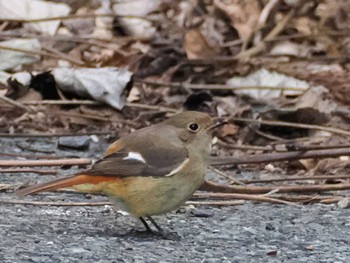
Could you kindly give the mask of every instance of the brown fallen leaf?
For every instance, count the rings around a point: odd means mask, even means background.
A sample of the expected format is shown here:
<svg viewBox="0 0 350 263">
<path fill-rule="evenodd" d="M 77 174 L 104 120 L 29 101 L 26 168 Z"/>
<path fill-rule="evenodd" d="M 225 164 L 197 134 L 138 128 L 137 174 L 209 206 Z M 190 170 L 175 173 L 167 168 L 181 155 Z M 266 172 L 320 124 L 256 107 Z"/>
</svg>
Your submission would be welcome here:
<svg viewBox="0 0 350 263">
<path fill-rule="evenodd" d="M 244 1 L 238 0 L 215 0 L 214 2 L 216 6 L 228 16 L 231 21 L 232 26 L 236 29 L 240 37 L 243 41 L 247 41 L 255 29 L 257 25 L 261 10 L 259 5 L 259 1 L 253 0 L 248 0 Z"/>
<path fill-rule="evenodd" d="M 223 137 L 235 135 L 237 133 L 238 127 L 236 125 L 232 124 L 226 124 L 226 125 L 222 127 L 222 128 L 217 131 L 218 135 L 218 136 L 222 138 Z"/>
<path fill-rule="evenodd" d="M 185 34 L 184 41 L 183 45 L 187 56 L 190 59 L 204 59 L 208 58 L 213 57 L 216 53 L 212 47 L 210 46 L 205 38 L 201 33 L 199 29 L 195 28 L 197 29 L 192 29 L 186 32 Z"/>
</svg>

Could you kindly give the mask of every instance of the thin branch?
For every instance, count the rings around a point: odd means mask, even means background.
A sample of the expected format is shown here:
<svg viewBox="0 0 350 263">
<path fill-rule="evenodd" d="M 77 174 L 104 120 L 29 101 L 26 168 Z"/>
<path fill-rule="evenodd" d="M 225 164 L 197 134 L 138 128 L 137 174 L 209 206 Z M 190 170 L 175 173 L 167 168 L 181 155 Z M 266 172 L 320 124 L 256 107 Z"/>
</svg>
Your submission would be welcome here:
<svg viewBox="0 0 350 263">
<path fill-rule="evenodd" d="M 276 126 L 289 127 L 307 129 L 317 130 L 326 131 L 331 133 L 335 133 L 350 136 L 350 131 L 343 130 L 338 128 L 328 127 L 324 126 L 307 124 L 297 123 L 278 121 L 258 120 L 243 118 L 232 117 L 230 120 L 250 123 L 265 124 L 263 125 Z"/>
<path fill-rule="evenodd" d="M 213 198 L 223 198 L 225 199 L 229 198 L 246 200 L 263 202 L 274 203 L 296 206 L 301 207 L 298 204 L 283 200 L 279 200 L 279 199 L 262 195 L 248 194 L 225 193 L 224 193 L 199 193 L 195 195 L 195 197 L 208 198 L 208 199 Z"/>
<path fill-rule="evenodd" d="M 272 163 L 270 162 L 287 161 L 304 159 L 313 158 L 332 158 L 342 156 L 350 155 L 350 148 L 346 148 L 344 149 L 334 149 L 324 150 L 302 151 L 295 151 L 274 153 L 260 154 L 245 156 L 243 158 L 223 157 L 217 157 L 209 159 L 212 166 L 229 165 L 245 164 Z"/>
<path fill-rule="evenodd" d="M 214 167 L 210 166 L 209 165 L 208 169 L 221 176 L 239 185 L 246 185 L 232 176 L 231 176 L 221 171 Z"/>
<path fill-rule="evenodd" d="M 25 205 L 46 206 L 99 206 L 112 205 L 112 203 L 110 202 L 63 202 L 59 202 L 41 201 L 37 201 L 17 200 L 6 200 L 0 199 L 0 203 L 3 204 L 9 204 L 14 205 L 18 204 Z"/>
<path fill-rule="evenodd" d="M 40 101 L 28 101 L 24 102 L 24 104 L 29 105 L 107 105 L 100 102 L 95 101 L 91 100 L 67 100 L 69 101 L 61 100 L 44 100 Z M 136 108 L 140 108 L 149 110 L 153 110 L 171 112 L 178 112 L 179 110 L 172 108 L 162 106 L 158 106 L 139 103 L 126 103 L 126 107 Z"/>
<path fill-rule="evenodd" d="M 92 163 L 93 162 L 89 159 L 79 158 L 81 159 L 68 159 L 48 160 L 0 160 L 0 167 L 10 167 L 15 166 L 13 167 L 25 166 L 29 167 L 42 166 L 60 166 L 67 165 L 71 166 L 76 165 L 80 166 L 83 165 L 88 165 Z"/>
<path fill-rule="evenodd" d="M 37 50 L 30 50 L 26 49 L 16 48 L 0 45 L 0 50 L 6 50 L 10 51 L 19 52 L 27 54 L 34 55 L 45 56 L 61 60 L 65 60 L 75 65 L 81 66 L 85 66 L 85 64 L 80 63 L 74 59 L 72 59 L 68 57 L 63 57 L 50 53 Z"/>
<path fill-rule="evenodd" d="M 94 135 L 109 135 L 112 133 L 110 132 L 104 132 L 97 131 L 93 132 L 84 132 L 82 133 L 72 132 L 53 134 L 34 134 L 36 133 L 30 134 L 16 134 L 0 133 L 0 139 L 1 137 L 6 138 L 6 137 L 13 138 L 39 138 L 43 137 L 47 138 L 52 137 L 62 137 L 75 136 Z"/>
<path fill-rule="evenodd" d="M 282 91 L 286 90 L 299 91 L 302 93 L 306 90 L 302 88 L 292 87 L 283 87 L 261 86 L 237 86 L 229 84 L 193 84 L 189 83 L 173 82 L 169 83 L 156 81 L 149 81 L 138 79 L 134 79 L 135 83 L 140 83 L 152 86 L 159 87 L 167 87 L 180 88 L 198 90 L 205 90 L 203 89 L 212 90 L 275 90 Z"/>
<path fill-rule="evenodd" d="M 0 100 L 1 100 L 11 105 L 22 109 L 28 112 L 29 112 L 33 111 L 28 107 L 17 101 L 13 100 L 12 99 L 2 95 L 0 95 Z"/>
<path fill-rule="evenodd" d="M 33 173 L 43 175 L 52 175 L 57 174 L 57 170 L 45 170 L 39 169 L 41 170 L 35 169 L 29 169 L 25 168 L 23 169 L 19 168 L 16 168 L 12 169 L 0 169 L 0 173 Z"/>
<path fill-rule="evenodd" d="M 237 205 L 241 205 L 245 203 L 243 200 L 231 200 L 229 201 L 188 201 L 184 204 L 187 205 L 195 205 L 212 206 L 228 206 Z"/>
<path fill-rule="evenodd" d="M 118 15 L 111 13 L 106 13 L 104 14 L 89 14 L 73 15 L 59 16 L 43 18 L 33 19 L 16 19 L 0 18 L 0 21 L 12 22 L 29 23 L 35 23 L 53 21 L 60 20 L 81 19 L 87 18 L 106 17 L 112 17 L 131 18 L 135 18 L 142 19 L 147 21 L 151 21 L 154 19 L 144 17 L 144 16 L 124 15 Z"/>
<path fill-rule="evenodd" d="M 106 105 L 102 103 L 97 101 L 89 100 L 42 100 L 40 101 L 27 101 L 23 102 L 23 104 L 28 105 Z"/>
<path fill-rule="evenodd" d="M 288 14 L 284 16 L 281 20 L 267 35 L 264 39 L 255 46 L 247 50 L 244 50 L 236 55 L 234 58 L 239 60 L 253 56 L 265 50 L 266 46 L 266 42 L 270 41 L 276 37 L 276 36 L 282 32 L 289 21 L 294 15 L 295 13 L 295 9 L 291 9 L 288 13 Z"/>
<path fill-rule="evenodd" d="M 98 206 L 113 205 L 113 203 L 108 201 L 104 202 L 58 202 L 40 201 L 36 201 L 14 200 L 6 200 L 0 199 L 0 204 L 21 205 L 47 206 Z M 184 204 L 189 205 L 213 205 L 217 206 L 238 205 L 243 204 L 243 202 L 239 200 L 236 200 L 232 201 L 189 201 Z"/>
<path fill-rule="evenodd" d="M 310 185 L 296 185 L 262 186 L 239 186 L 231 185 L 233 186 L 220 185 L 209 181 L 205 181 L 203 185 L 201 186 L 200 190 L 212 192 L 232 193 L 253 194 L 264 194 L 273 191 L 277 191 L 280 193 L 289 193 L 293 192 L 297 193 L 318 192 L 330 191 L 349 190 L 350 188 L 350 183 L 331 184 L 327 184 L 321 185 L 322 184 Z"/>
<path fill-rule="evenodd" d="M 138 103 L 126 103 L 127 108 L 128 107 L 135 108 L 140 108 L 150 110 L 155 110 L 160 111 L 171 112 L 176 113 L 180 111 L 177 109 L 161 106 L 157 106 L 144 104 Z"/>
<path fill-rule="evenodd" d="M 340 179 L 350 179 L 350 175 L 321 175 L 317 176 L 300 176 L 280 177 L 276 178 L 260 179 L 256 179 L 242 180 L 240 181 L 246 184 L 265 183 L 277 182 L 292 181 L 314 180 L 324 180 L 331 179 L 335 180 Z"/>
</svg>

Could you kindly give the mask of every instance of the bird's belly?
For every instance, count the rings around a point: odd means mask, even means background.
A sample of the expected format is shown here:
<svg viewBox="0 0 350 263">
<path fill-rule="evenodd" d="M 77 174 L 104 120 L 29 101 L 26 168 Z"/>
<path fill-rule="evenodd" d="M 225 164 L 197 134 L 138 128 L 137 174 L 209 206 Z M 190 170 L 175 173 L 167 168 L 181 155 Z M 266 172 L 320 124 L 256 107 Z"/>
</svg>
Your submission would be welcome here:
<svg viewBox="0 0 350 263">
<path fill-rule="evenodd" d="M 142 177 L 129 178 L 122 181 L 110 182 L 105 188 L 103 192 L 108 195 L 114 200 L 115 200 L 122 205 L 118 207 L 123 207 L 127 212 L 136 217 L 157 215 L 166 213 L 175 209 L 181 205 L 190 198 L 195 190 L 202 184 L 204 176 L 204 171 L 202 176 L 191 176 L 191 180 L 185 177 L 176 177 L 176 176 L 164 178 Z"/>
</svg>

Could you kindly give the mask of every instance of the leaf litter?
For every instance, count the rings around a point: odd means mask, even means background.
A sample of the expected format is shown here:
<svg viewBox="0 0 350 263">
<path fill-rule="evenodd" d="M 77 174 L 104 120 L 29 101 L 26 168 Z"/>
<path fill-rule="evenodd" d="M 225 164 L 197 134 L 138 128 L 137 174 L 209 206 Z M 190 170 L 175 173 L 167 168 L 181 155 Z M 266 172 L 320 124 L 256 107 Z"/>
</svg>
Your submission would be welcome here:
<svg viewBox="0 0 350 263">
<path fill-rule="evenodd" d="M 109 137 L 116 138 L 134 130 L 159 121 L 180 110 L 198 110 L 230 119 L 230 124 L 218 131 L 213 141 L 212 164 L 221 172 L 211 176 L 203 190 L 217 192 L 215 198 L 224 198 L 223 192 L 238 193 L 243 192 L 254 201 L 307 203 L 312 202 L 338 202 L 347 196 L 350 182 L 346 176 L 349 172 L 348 150 L 350 129 L 348 58 L 350 43 L 348 25 L 350 18 L 344 10 L 350 10 L 350 3 L 339 1 L 208 1 L 101 1 L 56 3 L 49 1 L 26 1 L 28 9 L 15 8 L 19 1 L 0 1 L 0 136 L 55 136 L 109 133 Z M 236 186 L 237 183 L 251 180 L 250 184 Z M 3 10 L 16 10 L 11 16 Z M 267 199 L 257 195 L 267 194 L 272 190 Z M 320 176 L 332 176 L 327 179 L 316 179 Z M 265 184 L 252 182 L 266 179 Z M 8 186 L 1 191 L 10 191 Z M 214 198 L 207 194 L 206 199 Z"/>
</svg>

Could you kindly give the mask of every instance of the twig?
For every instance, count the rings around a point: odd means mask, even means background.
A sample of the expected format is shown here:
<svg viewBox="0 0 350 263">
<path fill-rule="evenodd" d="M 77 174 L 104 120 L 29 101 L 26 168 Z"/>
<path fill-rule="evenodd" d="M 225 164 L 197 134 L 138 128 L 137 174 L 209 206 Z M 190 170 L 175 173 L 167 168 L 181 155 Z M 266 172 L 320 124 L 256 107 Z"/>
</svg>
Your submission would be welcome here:
<svg viewBox="0 0 350 263">
<path fill-rule="evenodd" d="M 238 86 L 226 84 L 194 84 L 188 83 L 172 82 L 170 83 L 154 81 L 148 81 L 137 79 L 135 79 L 135 83 L 140 83 L 157 87 L 164 87 L 162 86 L 177 88 L 191 89 L 198 90 L 205 90 L 203 89 L 212 90 L 258 90 L 256 89 L 263 90 L 276 90 L 281 91 L 285 90 L 300 91 L 301 93 L 305 91 L 306 90 L 302 88 L 292 87 L 283 87 L 261 86 Z"/>
<path fill-rule="evenodd" d="M 291 127 L 296 128 L 308 129 L 326 131 L 331 133 L 335 133 L 350 136 L 350 131 L 343 130 L 338 128 L 328 127 L 324 126 L 307 124 L 297 123 L 278 121 L 258 120 L 243 118 L 232 117 L 230 120 L 251 123 L 255 123 L 273 126 Z"/>
<path fill-rule="evenodd" d="M 45 46 L 44 46 L 41 48 L 49 53 L 47 54 L 53 54 L 58 57 L 60 57 L 61 60 L 72 61 L 74 61 L 75 66 L 76 65 L 85 66 L 86 64 L 82 61 L 79 59 L 75 59 L 75 58 L 60 51 L 51 47 Z"/>
<path fill-rule="evenodd" d="M 153 110 L 169 112 L 173 112 L 175 113 L 180 111 L 177 109 L 161 106 L 157 106 L 144 104 L 138 103 L 126 103 L 127 108 L 128 107 L 135 108 L 140 108 L 144 109 Z"/>
<path fill-rule="evenodd" d="M 16 157 L 29 158 L 34 159 L 32 158 L 41 159 L 63 159 L 73 157 L 71 156 L 63 156 L 45 155 L 36 155 L 30 154 L 14 153 L 0 152 L 0 156 L 7 156 Z"/>
<path fill-rule="evenodd" d="M 72 59 L 68 57 L 63 57 L 50 53 L 37 50 L 30 50 L 26 49 L 16 48 L 0 45 L 0 49 L 5 50 L 13 51 L 15 52 L 19 52 L 32 55 L 37 55 L 50 57 L 61 60 L 65 60 L 75 65 L 81 66 L 85 66 L 85 64 L 79 63 L 74 59 Z"/>
<path fill-rule="evenodd" d="M 189 205 L 196 205 L 213 206 L 228 206 L 237 205 L 241 205 L 245 203 L 243 200 L 231 200 L 229 201 L 188 201 L 184 204 Z"/>
<path fill-rule="evenodd" d="M 43 18 L 33 19 L 16 19 L 0 18 L 0 21 L 14 22 L 27 23 L 35 23 L 51 21 L 60 20 L 81 19 L 86 18 L 107 17 L 111 17 L 132 18 L 136 18 L 145 20 L 149 21 L 153 21 L 153 19 L 144 17 L 145 16 L 127 15 L 118 15 L 111 13 L 106 13 L 104 14 L 89 14 L 73 15 L 59 16 Z"/>
<path fill-rule="evenodd" d="M 315 192 L 334 191 L 343 190 L 350 190 L 350 183 L 330 184 L 326 184 L 322 185 L 318 184 L 314 185 L 291 185 L 269 186 L 239 186 L 231 185 L 233 186 L 220 185 L 209 181 L 205 181 L 203 185 L 201 186 L 200 190 L 212 192 L 232 193 L 253 194 L 263 194 L 267 193 L 271 191 L 278 190 L 279 193 L 289 193 L 294 192 L 298 193 Z"/>
<path fill-rule="evenodd" d="M 108 38 L 98 37 L 94 37 L 90 35 L 83 36 L 71 35 L 72 36 L 64 35 L 59 35 L 49 36 L 33 34 L 21 32 L 22 33 L 8 32 L 0 32 L 0 38 L 4 39 L 21 38 L 34 38 L 42 40 L 56 41 L 75 42 L 84 44 L 93 45 L 99 46 L 103 48 L 112 48 L 107 44 L 112 43 L 121 43 L 125 44 L 131 41 L 148 41 L 150 37 L 134 36 L 121 36 Z"/>
<path fill-rule="evenodd" d="M 0 133 L 0 139 L 1 137 L 6 138 L 6 137 L 13 138 L 32 138 L 43 137 L 47 138 L 56 137 L 78 136 L 91 135 L 109 135 L 112 133 L 108 132 L 104 132 L 96 131 L 97 132 L 93 132 L 77 133 L 78 132 L 55 134 L 16 134 Z"/>
<path fill-rule="evenodd" d="M 27 101 L 23 102 L 23 104 L 30 105 L 105 105 L 102 103 L 97 101 L 89 100 L 42 100 L 40 101 Z"/>
<path fill-rule="evenodd" d="M 99 206 L 112 205 L 112 203 L 107 201 L 105 202 L 56 202 L 40 201 L 36 201 L 16 200 L 6 200 L 0 199 L 0 203 L 3 204 L 9 204 L 14 205 L 18 204 L 25 205 L 46 206 Z"/>
<path fill-rule="evenodd" d="M 44 175 L 51 175 L 57 174 L 57 171 L 55 170 L 45 170 L 31 169 L 27 169 L 16 168 L 12 169 L 0 169 L 0 173 L 34 173 Z"/>
<path fill-rule="evenodd" d="M 0 167 L 9 167 L 16 166 L 14 167 L 25 166 L 29 167 L 40 166 L 60 166 L 67 165 L 71 166 L 76 165 L 80 166 L 83 165 L 88 165 L 92 163 L 93 162 L 89 159 L 79 158 L 81 159 L 69 159 L 49 160 L 0 160 Z"/>
<path fill-rule="evenodd" d="M 0 190 L 5 190 L 9 189 L 13 187 L 13 185 L 7 184 L 0 184 Z"/>
<path fill-rule="evenodd" d="M 239 185 L 246 185 L 232 176 L 231 176 L 221 171 L 214 167 L 210 166 L 207 168 L 209 169 L 215 173 L 216 173 L 229 180 L 234 182 L 235 183 Z"/>
<path fill-rule="evenodd" d="M 248 125 L 249 129 L 250 129 L 258 135 L 262 137 L 272 141 L 276 141 L 280 143 L 284 142 L 286 140 L 280 137 L 265 133 L 266 132 L 261 131 L 258 129 L 254 127 L 252 127 L 254 126 L 250 124 Z"/>
<path fill-rule="evenodd" d="M 246 145 L 241 145 L 231 144 L 225 141 L 218 139 L 217 144 L 223 147 L 226 147 L 232 149 L 245 150 L 262 151 L 272 151 L 273 149 L 270 145 L 264 146 Z"/>
<path fill-rule="evenodd" d="M 350 175 L 321 175 L 319 176 L 294 176 L 278 178 L 258 179 L 241 180 L 241 182 L 246 183 L 244 184 L 264 183 L 278 182 L 289 181 L 293 181 L 312 180 L 320 180 L 335 179 L 333 180 L 340 179 L 350 179 Z"/>
<path fill-rule="evenodd" d="M 294 144 L 293 141 L 290 145 L 290 148 L 293 148 L 293 150 L 304 151 L 316 150 L 331 149 L 337 149 L 346 148 L 350 148 L 350 144 L 346 144 L 328 145 L 306 145 Z M 276 151 L 278 151 L 277 149 Z"/>
<path fill-rule="evenodd" d="M 11 105 L 22 109 L 28 112 L 29 112 L 33 111 L 28 107 L 17 101 L 11 99 L 5 96 L 1 95 L 0 96 L 0 100 L 1 100 Z"/>
<path fill-rule="evenodd" d="M 98 206 L 113 205 L 113 203 L 108 201 L 104 202 L 56 202 L 40 201 L 36 201 L 14 200 L 6 200 L 0 199 L 0 203 L 2 204 L 19 205 L 17 204 L 24 205 L 45 206 Z M 184 204 L 189 205 L 210 205 L 221 206 L 234 205 L 238 205 L 243 204 L 243 202 L 238 200 L 233 201 L 189 201 Z"/>
<path fill-rule="evenodd" d="M 264 39 L 255 46 L 247 50 L 244 50 L 236 55 L 235 58 L 236 59 L 240 60 L 246 58 L 256 55 L 266 49 L 266 42 L 270 41 L 280 33 L 282 32 L 289 20 L 293 17 L 295 13 L 295 9 L 291 9 L 287 15 L 272 29 Z"/>
<path fill-rule="evenodd" d="M 224 193 L 223 193 L 198 193 L 194 195 L 195 197 L 208 198 L 221 198 L 225 199 L 230 198 L 247 200 L 265 202 L 283 204 L 295 206 L 300 206 L 298 204 L 283 200 L 280 200 L 276 198 L 264 196 L 263 195 L 247 194 Z"/>
<path fill-rule="evenodd" d="M 289 201 L 296 202 L 304 203 L 319 202 L 323 202 L 323 200 L 333 200 L 333 202 L 337 202 L 343 199 L 346 196 L 342 196 L 336 195 L 338 196 L 326 195 L 328 196 L 322 195 L 279 195 L 278 198 Z"/>
<path fill-rule="evenodd" d="M 91 100 L 70 100 L 66 101 L 60 100 L 44 100 L 40 101 L 28 101 L 24 102 L 24 104 L 29 105 L 107 105 L 100 102 L 95 101 Z M 176 109 L 162 106 L 158 106 L 139 103 L 126 103 L 126 107 L 136 108 L 140 108 L 150 110 L 164 111 L 171 112 L 178 112 L 178 110 Z"/>
<path fill-rule="evenodd" d="M 319 150 L 307 151 L 295 151 L 274 153 L 260 154 L 245 156 L 243 158 L 221 157 L 211 158 L 210 163 L 213 166 L 227 165 L 248 164 L 269 163 L 273 162 L 282 161 L 287 161 L 304 159 L 313 158 L 327 158 L 343 156 L 350 155 L 350 148 L 346 148 L 342 149 Z"/>
<path fill-rule="evenodd" d="M 61 111 L 54 111 L 56 112 L 51 112 L 48 114 L 55 115 L 71 117 L 83 118 L 95 120 L 99 121 L 110 122 L 120 122 L 118 121 L 110 119 L 112 118 L 103 117 L 96 115 L 86 114 L 76 113 Z"/>
<path fill-rule="evenodd" d="M 261 29 L 263 29 L 266 24 L 268 18 L 271 12 L 276 6 L 280 1 L 278 0 L 269 0 L 260 13 L 260 15 L 257 22 L 257 26 L 255 28 L 254 32 L 252 32 L 252 36 L 253 35 L 255 34 L 254 38 L 253 43 L 256 43 L 261 41 L 262 33 Z"/>
</svg>

